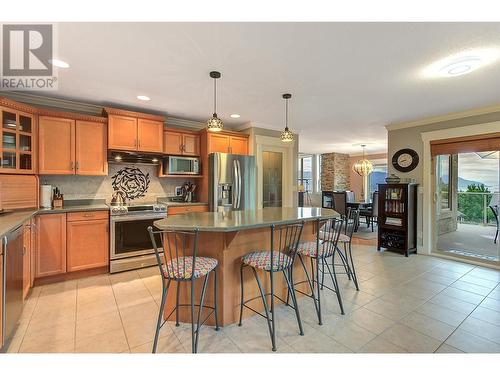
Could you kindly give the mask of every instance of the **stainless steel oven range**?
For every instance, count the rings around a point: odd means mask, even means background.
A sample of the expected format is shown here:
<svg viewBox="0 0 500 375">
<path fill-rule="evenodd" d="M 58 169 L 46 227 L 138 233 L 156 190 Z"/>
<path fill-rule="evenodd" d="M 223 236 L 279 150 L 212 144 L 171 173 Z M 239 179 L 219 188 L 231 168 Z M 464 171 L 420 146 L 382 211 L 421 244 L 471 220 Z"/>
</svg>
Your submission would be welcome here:
<svg viewBox="0 0 500 375">
<path fill-rule="evenodd" d="M 156 259 L 149 234 L 147 228 L 153 225 L 154 221 L 167 217 L 167 210 L 166 205 L 154 203 L 148 204 L 134 204 L 115 206 L 110 206 L 110 272 L 113 273 L 150 266 L 156 264 Z"/>
</svg>

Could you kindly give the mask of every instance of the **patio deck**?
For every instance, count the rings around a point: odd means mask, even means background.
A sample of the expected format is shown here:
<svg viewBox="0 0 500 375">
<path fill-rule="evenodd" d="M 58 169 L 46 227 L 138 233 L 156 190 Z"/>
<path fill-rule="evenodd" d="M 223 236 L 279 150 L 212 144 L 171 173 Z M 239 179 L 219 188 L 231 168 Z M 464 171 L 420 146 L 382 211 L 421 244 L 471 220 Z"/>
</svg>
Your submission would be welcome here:
<svg viewBox="0 0 500 375">
<path fill-rule="evenodd" d="M 494 244 L 493 242 L 496 230 L 496 227 L 470 224 L 466 224 L 458 223 L 458 230 L 438 236 L 438 241 L 437 246 L 439 250 L 457 254 L 495 261 L 499 261 L 499 255 L 498 244 Z"/>
</svg>

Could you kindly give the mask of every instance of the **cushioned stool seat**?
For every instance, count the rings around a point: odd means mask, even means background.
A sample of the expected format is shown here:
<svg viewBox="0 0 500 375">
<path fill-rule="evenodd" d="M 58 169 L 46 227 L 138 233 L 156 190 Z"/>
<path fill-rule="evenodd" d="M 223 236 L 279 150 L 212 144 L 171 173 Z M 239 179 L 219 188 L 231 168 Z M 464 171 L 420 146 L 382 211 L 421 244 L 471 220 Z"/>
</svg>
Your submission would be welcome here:
<svg viewBox="0 0 500 375">
<path fill-rule="evenodd" d="M 346 243 L 350 242 L 350 237 L 345 234 L 341 233 L 340 232 L 338 241 L 341 242 Z M 324 231 L 320 231 L 320 235 L 319 236 L 321 240 L 325 240 L 328 235 L 327 233 L 326 235 Z"/>
<path fill-rule="evenodd" d="M 247 265 L 252 267 L 269 271 L 271 270 L 271 251 L 255 251 L 250 253 L 249 253 L 242 257 L 242 262 Z M 273 254 L 273 271 L 280 271 L 282 270 L 291 263 L 291 259 L 289 256 L 282 253 L 281 254 L 276 250 Z"/>
<path fill-rule="evenodd" d="M 190 279 L 193 269 L 193 257 L 180 257 L 167 261 L 167 265 L 163 265 L 164 270 L 168 277 L 174 279 Z M 216 259 L 207 257 L 196 257 L 195 267 L 194 274 L 194 278 L 199 278 L 204 276 L 214 269 L 217 266 L 218 262 Z"/>
</svg>

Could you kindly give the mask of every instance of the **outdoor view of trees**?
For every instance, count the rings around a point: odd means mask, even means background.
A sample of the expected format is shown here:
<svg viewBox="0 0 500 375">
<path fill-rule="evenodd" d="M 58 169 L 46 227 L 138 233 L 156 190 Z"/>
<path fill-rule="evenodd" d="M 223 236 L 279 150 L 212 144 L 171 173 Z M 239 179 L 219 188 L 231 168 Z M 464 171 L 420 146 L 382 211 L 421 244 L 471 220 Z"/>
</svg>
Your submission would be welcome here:
<svg viewBox="0 0 500 375">
<path fill-rule="evenodd" d="M 488 188 L 483 184 L 468 184 L 465 194 L 458 193 L 458 215 L 460 221 L 470 223 L 483 223 L 485 208 L 487 213 L 487 222 L 490 223 L 495 222 L 493 214 L 488 207 L 492 194 Z"/>
</svg>

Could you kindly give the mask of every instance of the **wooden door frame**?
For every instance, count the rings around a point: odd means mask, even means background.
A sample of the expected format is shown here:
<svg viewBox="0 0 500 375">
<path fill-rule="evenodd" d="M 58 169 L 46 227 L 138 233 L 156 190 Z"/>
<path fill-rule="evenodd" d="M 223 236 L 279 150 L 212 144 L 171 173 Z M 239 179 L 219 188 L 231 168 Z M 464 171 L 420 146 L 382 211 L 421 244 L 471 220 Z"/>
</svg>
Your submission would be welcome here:
<svg viewBox="0 0 500 375">
<path fill-rule="evenodd" d="M 433 163 L 431 153 L 431 141 L 443 139 L 463 137 L 473 137 L 479 135 L 498 133 L 500 126 L 500 121 L 491 122 L 428 132 L 423 132 L 421 136 L 423 143 L 423 175 L 422 198 L 422 213 L 423 217 L 422 236 L 422 245 L 418 245 L 418 251 L 420 254 L 437 255 L 436 241 L 435 212 L 435 204 L 433 203 L 434 189 Z M 484 264 L 484 262 L 478 262 L 471 260 L 466 261 L 474 264 Z"/>
</svg>

